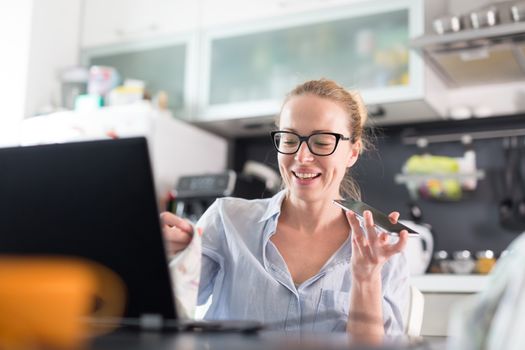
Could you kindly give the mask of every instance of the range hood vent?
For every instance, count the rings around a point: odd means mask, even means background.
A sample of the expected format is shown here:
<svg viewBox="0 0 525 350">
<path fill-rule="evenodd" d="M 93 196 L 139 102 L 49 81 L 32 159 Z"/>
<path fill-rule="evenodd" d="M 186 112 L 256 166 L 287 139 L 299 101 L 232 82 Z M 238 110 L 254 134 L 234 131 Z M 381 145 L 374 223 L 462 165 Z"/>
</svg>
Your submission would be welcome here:
<svg viewBox="0 0 525 350">
<path fill-rule="evenodd" d="M 427 35 L 416 38 L 411 42 L 411 46 L 422 51 L 426 59 L 442 76 L 449 87 L 458 87 L 497 83 L 502 83 L 525 80 L 525 22 L 518 22 L 477 29 L 469 29 L 458 32 L 440 35 Z"/>
</svg>

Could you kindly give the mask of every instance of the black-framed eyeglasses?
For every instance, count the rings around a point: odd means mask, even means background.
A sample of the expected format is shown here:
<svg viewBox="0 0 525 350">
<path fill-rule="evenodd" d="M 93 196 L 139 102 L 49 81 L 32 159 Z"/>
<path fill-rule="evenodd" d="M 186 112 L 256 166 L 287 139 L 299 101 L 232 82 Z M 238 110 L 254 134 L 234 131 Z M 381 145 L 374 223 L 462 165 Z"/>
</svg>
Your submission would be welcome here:
<svg viewBox="0 0 525 350">
<path fill-rule="evenodd" d="M 314 133 L 308 136 L 301 136 L 295 132 L 287 131 L 273 131 L 271 134 L 275 148 L 280 153 L 289 155 L 294 154 L 298 151 L 302 143 L 306 142 L 308 148 L 312 154 L 319 156 L 328 156 L 335 152 L 339 141 L 347 141 L 352 139 L 350 137 L 346 137 L 341 134 L 328 132 L 324 132 Z"/>
</svg>

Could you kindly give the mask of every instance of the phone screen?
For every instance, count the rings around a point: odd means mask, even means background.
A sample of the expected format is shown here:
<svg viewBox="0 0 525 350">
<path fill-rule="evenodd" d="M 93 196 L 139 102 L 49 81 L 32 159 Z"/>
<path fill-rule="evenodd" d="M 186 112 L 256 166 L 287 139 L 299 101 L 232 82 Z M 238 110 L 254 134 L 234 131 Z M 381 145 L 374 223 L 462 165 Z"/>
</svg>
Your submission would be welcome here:
<svg viewBox="0 0 525 350">
<path fill-rule="evenodd" d="M 343 200 L 334 200 L 334 203 L 340 206 L 345 210 L 349 210 L 355 213 L 359 217 L 364 220 L 363 216 L 364 210 L 368 210 L 372 213 L 375 225 L 392 235 L 398 235 L 401 230 L 408 230 L 409 235 L 413 235 L 417 236 L 419 233 L 408 227 L 400 223 L 392 224 L 386 214 L 366 204 L 366 203 L 351 199 L 345 199 Z"/>
</svg>

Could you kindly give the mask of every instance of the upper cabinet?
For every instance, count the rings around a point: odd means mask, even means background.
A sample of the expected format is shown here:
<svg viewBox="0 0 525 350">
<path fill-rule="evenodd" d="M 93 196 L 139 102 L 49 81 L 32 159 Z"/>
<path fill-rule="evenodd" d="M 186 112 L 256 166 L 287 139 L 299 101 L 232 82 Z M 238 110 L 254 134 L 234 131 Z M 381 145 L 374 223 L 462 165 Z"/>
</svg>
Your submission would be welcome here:
<svg viewBox="0 0 525 350">
<path fill-rule="evenodd" d="M 262 133 L 269 129 L 286 93 L 303 81 L 323 77 L 334 79 L 348 88 L 360 91 L 376 124 L 402 123 L 439 118 L 440 113 L 427 100 L 430 85 L 434 88 L 440 84 L 430 84 L 431 78 L 420 56 L 410 48 L 410 41 L 424 32 L 425 0 L 223 0 L 175 1 L 113 0 L 107 3 L 100 0 L 87 0 L 83 47 L 93 63 L 126 66 L 125 58 L 135 57 L 134 71 L 152 69 L 156 71 L 157 85 L 168 85 L 178 78 L 180 85 L 177 89 L 183 115 L 209 129 L 232 136 Z M 173 49 L 167 55 L 175 55 L 172 37 L 189 37 L 185 47 L 184 60 L 174 58 L 161 61 L 148 67 L 136 59 L 136 55 L 158 57 L 158 51 L 153 51 L 149 43 L 156 43 L 154 50 L 160 50 L 167 45 Z"/>
<path fill-rule="evenodd" d="M 210 30 L 205 37 L 205 49 L 203 59 L 204 74 L 201 105 L 202 109 L 201 117 L 209 119 L 253 116 L 276 113 L 285 93 L 302 81 L 323 77 L 332 78 L 347 87 L 361 90 L 367 103 L 381 103 L 414 98 L 422 89 L 420 72 L 422 64 L 419 58 L 411 54 L 409 47 L 410 36 L 418 34 L 423 28 L 414 21 L 419 10 L 415 1 L 390 1 L 386 3 L 375 2 L 284 17 L 270 21 Z"/>
<path fill-rule="evenodd" d="M 275 19 L 276 17 L 296 14 L 309 11 L 316 11 L 335 7 L 341 5 L 350 6 L 371 0 L 248 0 L 223 0 L 219 1 L 215 0 L 200 0 L 202 4 L 201 9 L 201 16 L 202 26 L 207 28 L 235 23 L 243 23 L 266 19 Z"/>
<path fill-rule="evenodd" d="M 84 5 L 84 19 L 81 43 L 83 48 L 87 48 L 138 40 L 186 32 L 197 29 L 200 25 L 199 2 L 191 0 L 118 0 L 85 0 Z"/>
<path fill-rule="evenodd" d="M 145 39 L 133 42 L 111 45 L 98 48 L 84 49 L 82 56 L 84 66 L 93 66 L 93 65 L 114 67 L 118 71 L 120 80 L 131 79 L 136 79 L 144 81 L 146 90 L 153 98 L 161 91 L 165 91 L 168 97 L 168 107 L 174 116 L 181 119 L 190 119 L 192 113 L 191 108 L 191 101 L 196 99 L 193 86 L 197 79 L 191 74 L 197 70 L 194 64 L 197 60 L 192 56 L 195 52 L 195 36 L 182 35 L 159 39 Z"/>
</svg>

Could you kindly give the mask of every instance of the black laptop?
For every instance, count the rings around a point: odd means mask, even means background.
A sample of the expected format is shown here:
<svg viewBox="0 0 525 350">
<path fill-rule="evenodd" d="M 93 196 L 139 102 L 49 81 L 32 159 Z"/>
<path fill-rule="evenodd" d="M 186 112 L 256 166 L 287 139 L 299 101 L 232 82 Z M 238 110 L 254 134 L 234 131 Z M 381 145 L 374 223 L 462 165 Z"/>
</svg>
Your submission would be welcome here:
<svg viewBox="0 0 525 350">
<path fill-rule="evenodd" d="M 0 148 L 0 254 L 35 255 L 58 255 L 82 257 L 99 262 L 116 272 L 125 282 L 128 294 L 123 324 L 141 325 L 144 320 L 147 327 L 162 325 L 163 329 L 252 332 L 262 328 L 259 322 L 242 321 L 190 322 L 177 320 L 172 283 L 163 241 L 147 142 L 143 137 L 8 148 Z"/>
<path fill-rule="evenodd" d="M 10 148 L 0 149 L 0 254 L 53 254 L 84 257 L 101 263 L 119 274 L 127 286 L 128 294 L 125 318 L 139 318 L 144 315 L 158 315 L 165 319 L 176 319 L 176 314 L 171 283 L 163 242 L 146 139 L 142 138 L 118 139 Z"/>
</svg>

